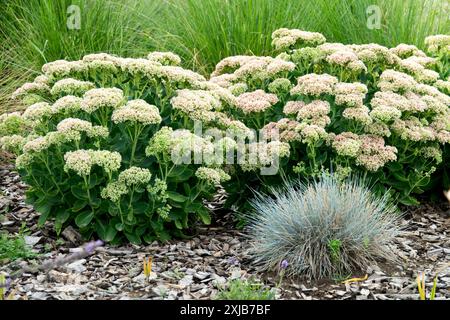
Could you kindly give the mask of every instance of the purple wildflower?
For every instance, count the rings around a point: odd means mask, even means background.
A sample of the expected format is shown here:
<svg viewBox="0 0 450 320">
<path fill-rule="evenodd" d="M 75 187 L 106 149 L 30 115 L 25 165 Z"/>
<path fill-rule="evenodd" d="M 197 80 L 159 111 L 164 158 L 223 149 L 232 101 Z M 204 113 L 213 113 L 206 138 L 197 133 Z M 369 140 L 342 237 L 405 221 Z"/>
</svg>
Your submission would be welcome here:
<svg viewBox="0 0 450 320">
<path fill-rule="evenodd" d="M 235 257 L 230 257 L 228 260 L 228 262 L 229 264 L 234 266 L 239 264 L 239 260 Z"/>
<path fill-rule="evenodd" d="M 289 264 L 287 260 L 285 258 L 280 264 L 280 268 L 282 269 L 286 269 L 287 268 Z"/>
<path fill-rule="evenodd" d="M 85 251 L 89 254 L 92 254 L 96 248 L 102 246 L 104 244 L 103 241 L 99 240 L 95 240 L 97 241 L 92 241 L 86 244 L 85 249 L 84 247 Z"/>
</svg>

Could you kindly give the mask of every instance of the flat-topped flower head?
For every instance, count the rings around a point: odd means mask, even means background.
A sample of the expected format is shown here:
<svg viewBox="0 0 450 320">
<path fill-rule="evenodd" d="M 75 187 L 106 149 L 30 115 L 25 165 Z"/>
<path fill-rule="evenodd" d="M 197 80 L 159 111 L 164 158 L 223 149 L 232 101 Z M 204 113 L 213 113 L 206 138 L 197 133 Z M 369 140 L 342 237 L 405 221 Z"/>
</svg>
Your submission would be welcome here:
<svg viewBox="0 0 450 320">
<path fill-rule="evenodd" d="M 138 99 L 134 100 L 128 101 L 126 105 L 118 108 L 114 110 L 111 119 L 115 123 L 122 123 L 127 122 L 136 123 L 140 123 L 144 125 L 159 124 L 162 120 L 157 107 L 153 105 L 148 104 L 145 100 Z"/>
<path fill-rule="evenodd" d="M 187 84 L 194 85 L 198 82 L 203 82 L 207 80 L 201 75 L 193 71 L 189 70 L 176 66 L 162 66 L 159 71 L 160 75 L 165 78 L 170 82 L 181 84 Z"/>
<path fill-rule="evenodd" d="M 359 136 L 351 132 L 344 132 L 335 136 L 332 142 L 332 146 L 339 156 L 350 157 L 355 158 L 359 153 L 362 143 L 360 140 Z"/>
<path fill-rule="evenodd" d="M 307 104 L 300 109 L 297 115 L 297 120 L 304 119 L 315 118 L 325 116 L 330 112 L 330 104 L 326 101 L 319 100 L 315 100 L 308 104 Z"/>
<path fill-rule="evenodd" d="M 93 83 L 86 81 L 82 81 L 75 79 L 70 78 L 66 78 L 58 81 L 54 84 L 52 88 L 50 93 L 55 96 L 71 95 L 78 96 L 83 95 L 87 91 L 96 87 Z"/>
<path fill-rule="evenodd" d="M 369 66 L 377 66 L 375 65 L 384 66 L 393 66 L 397 64 L 401 59 L 397 55 L 393 53 L 386 47 L 373 43 L 368 44 L 356 45 L 348 45 L 347 47 L 353 50 L 357 55 L 360 60 L 365 64 Z"/>
<path fill-rule="evenodd" d="M 72 131 L 87 132 L 91 130 L 92 129 L 92 125 L 90 122 L 76 118 L 66 118 L 58 123 L 57 127 L 57 131 L 62 132 Z"/>
<path fill-rule="evenodd" d="M 432 67 L 436 65 L 438 61 L 436 58 L 425 56 L 411 56 L 407 58 L 402 60 L 402 62 L 410 62 L 419 64 L 423 66 L 424 67 Z"/>
<path fill-rule="evenodd" d="M 289 93 L 290 89 L 292 88 L 292 84 L 289 79 L 285 78 L 277 78 L 269 84 L 268 88 L 269 92 L 276 94 L 283 95 Z"/>
<path fill-rule="evenodd" d="M 65 164 L 65 168 L 64 166 L 65 171 L 73 170 L 80 176 L 86 176 L 90 174 L 92 167 L 94 163 L 89 150 L 79 150 L 75 151 L 67 152 L 64 156 Z"/>
<path fill-rule="evenodd" d="M 434 141 L 436 138 L 436 132 L 433 128 L 423 125 L 419 119 L 411 116 L 408 120 L 396 119 L 392 125 L 391 124 L 392 131 L 396 133 L 402 140 L 419 141 Z"/>
<path fill-rule="evenodd" d="M 225 75 L 223 76 L 228 77 L 236 71 L 237 69 L 248 61 L 254 58 L 254 56 L 251 56 L 240 55 L 236 56 L 233 56 L 227 57 L 221 60 L 216 66 L 214 71 L 211 75 L 211 81 L 216 81 L 213 79 L 221 79 L 223 78 L 219 76 Z"/>
<path fill-rule="evenodd" d="M 128 187 L 130 187 L 134 185 L 145 185 L 149 183 L 151 178 L 151 174 L 149 170 L 145 168 L 134 167 L 130 167 L 130 168 L 120 172 L 118 179 L 119 182 L 122 183 Z"/>
<path fill-rule="evenodd" d="M 350 62 L 358 61 L 358 57 L 354 52 L 349 49 L 344 50 L 336 51 L 327 56 L 325 59 L 329 64 L 343 67 L 347 66 Z"/>
<path fill-rule="evenodd" d="M 272 45 L 278 50 L 284 50 L 291 49 L 295 47 L 304 46 L 316 46 L 326 42 L 326 38 L 321 34 L 316 32 L 312 32 L 304 31 L 297 29 L 292 29 L 282 28 L 277 30 L 272 33 Z"/>
<path fill-rule="evenodd" d="M 279 140 L 283 142 L 287 142 L 300 141 L 302 140 L 300 129 L 301 127 L 298 121 L 285 118 L 281 118 L 278 122 L 273 122 L 269 123 L 263 127 L 261 131 L 264 139 L 271 140 Z"/>
<path fill-rule="evenodd" d="M 160 52 L 154 51 L 156 52 L 151 52 L 147 57 L 148 60 L 154 61 L 162 64 L 163 65 L 168 65 L 177 66 L 182 63 L 181 62 L 181 58 L 177 55 L 171 52 Z"/>
<path fill-rule="evenodd" d="M 43 65 L 42 71 L 46 76 L 53 77 L 63 77 L 72 75 L 73 73 L 77 73 L 86 71 L 86 65 L 81 61 L 75 61 L 57 60 Z"/>
<path fill-rule="evenodd" d="M 408 58 L 412 56 L 421 57 L 426 57 L 426 54 L 421 50 L 416 47 L 417 46 L 402 43 L 393 48 L 390 49 L 390 53 L 391 52 L 395 54 L 402 59 L 404 59 Z"/>
<path fill-rule="evenodd" d="M 92 113 L 99 109 L 104 107 L 109 108 L 115 109 L 122 105 L 125 99 L 122 90 L 115 88 L 99 88 L 97 89 L 92 89 L 88 91 L 84 94 L 83 99 L 81 105 L 82 110 L 88 113 Z"/>
<path fill-rule="evenodd" d="M 390 106 L 384 105 L 375 108 L 371 110 L 370 115 L 373 119 L 378 121 L 385 122 L 390 122 L 396 119 L 398 119 L 402 116 L 402 112 L 396 108 Z"/>
<path fill-rule="evenodd" d="M 196 90 L 184 89 L 177 91 L 177 95 L 171 99 L 172 106 L 176 110 L 180 110 L 184 114 L 195 120 L 206 121 L 210 120 L 210 115 L 209 111 L 220 110 L 222 106 L 221 102 L 215 95 L 208 91 L 204 90 Z"/>
<path fill-rule="evenodd" d="M 436 98 L 444 104 L 448 106 L 450 106 L 450 96 L 447 95 L 441 92 L 436 88 L 432 86 L 424 84 L 419 84 L 414 87 L 413 92 L 414 92 L 421 95 L 428 95 Z"/>
<path fill-rule="evenodd" d="M 339 81 L 336 77 L 326 74 L 317 74 L 313 73 L 302 76 L 297 79 L 297 85 L 289 91 L 293 95 L 299 95 L 312 96 L 317 97 L 323 94 L 329 95 L 333 94 L 333 86 Z"/>
<path fill-rule="evenodd" d="M 217 168 L 199 167 L 201 168 L 198 168 L 195 174 L 198 179 L 203 180 L 209 183 L 209 184 L 216 185 L 220 184 L 221 182 L 225 182 L 231 179 L 231 177 L 221 169 Z"/>
<path fill-rule="evenodd" d="M 163 127 L 152 137 L 145 151 L 147 156 L 158 156 L 161 154 L 171 155 L 174 162 L 179 160 L 184 157 L 191 159 L 192 153 L 205 156 L 212 155 L 214 152 L 214 145 L 207 139 L 196 135 L 188 130 L 182 129 L 174 130 L 169 127 Z"/>
<path fill-rule="evenodd" d="M 35 94 L 42 96 L 46 95 L 50 92 L 50 88 L 47 83 L 39 82 L 33 82 L 29 83 L 26 83 L 16 90 L 12 95 L 12 99 L 14 100 L 18 100 L 23 98 L 28 95 Z"/>
<path fill-rule="evenodd" d="M 382 92 L 383 91 L 404 92 L 413 90 L 417 83 L 412 76 L 408 75 L 404 73 L 389 69 L 383 72 L 380 77 L 380 82 L 379 80 L 378 86 Z"/>
<path fill-rule="evenodd" d="M 435 35 L 429 36 L 425 38 L 425 45 L 427 46 L 427 50 L 432 53 L 437 53 L 442 50 L 448 48 L 449 45 L 450 47 L 450 35 L 445 35 L 441 34 L 439 35 Z"/>
<path fill-rule="evenodd" d="M 103 168 L 109 174 L 119 169 L 121 165 L 121 155 L 117 152 L 112 152 L 104 150 L 81 150 L 66 152 L 64 156 L 65 164 L 64 170 L 68 172 L 70 170 L 75 171 L 78 175 L 82 176 L 86 176 L 90 174 L 93 165 L 97 165 Z"/>
<path fill-rule="evenodd" d="M 245 114 L 259 112 L 263 112 L 265 111 L 278 102 L 278 98 L 275 94 L 271 94 L 267 93 L 262 90 L 256 90 L 256 91 L 245 93 L 237 97 L 236 103 L 238 108 L 242 110 Z"/>
<path fill-rule="evenodd" d="M 146 59 L 122 58 L 119 61 L 119 66 L 121 70 L 130 74 L 134 76 L 138 75 L 150 77 L 161 76 L 161 69 L 162 65 L 160 63 Z"/>
<path fill-rule="evenodd" d="M 26 138 L 16 134 L 15 135 L 7 136 L 0 137 L 0 148 L 6 151 L 16 153 L 20 152 L 26 142 Z"/>
<path fill-rule="evenodd" d="M 282 59 L 277 58 L 273 58 L 268 64 L 266 68 L 268 76 L 273 77 L 279 75 L 280 73 L 284 73 L 289 72 L 294 70 L 296 66 L 293 62 L 286 61 Z"/>
<path fill-rule="evenodd" d="M 38 121 L 45 117 L 49 117 L 52 113 L 52 109 L 50 105 L 46 102 L 39 102 L 29 106 L 22 115 L 24 119 L 34 121 Z"/>
<path fill-rule="evenodd" d="M 420 112 L 424 111 L 427 107 L 425 103 L 418 96 L 410 94 L 401 95 L 394 92 L 388 91 L 384 92 L 380 91 L 376 92 L 374 96 L 370 102 L 372 108 L 385 107 L 393 107 L 401 111 L 410 112 Z"/>
<path fill-rule="evenodd" d="M 283 108 L 283 113 L 286 115 L 297 115 L 300 110 L 306 105 L 305 102 L 301 101 L 288 101 L 284 107 Z"/>
<path fill-rule="evenodd" d="M 297 129 L 300 133 L 302 137 L 302 142 L 306 144 L 315 144 L 315 143 L 326 139 L 328 135 L 324 128 L 320 126 L 314 124 L 300 123 L 300 124 Z"/>
<path fill-rule="evenodd" d="M 366 169 L 370 171 L 376 171 L 382 167 L 388 162 L 395 161 L 397 160 L 397 148 L 390 146 L 385 146 L 385 142 L 383 138 L 379 136 L 375 135 L 364 135 L 360 137 L 362 143 L 360 148 L 360 152 L 356 159 L 356 165 L 362 166 Z"/>
<path fill-rule="evenodd" d="M 108 199 L 115 203 L 119 202 L 122 196 L 128 194 L 128 188 L 125 184 L 118 181 L 116 181 L 108 183 L 106 187 L 102 189 L 101 193 L 101 197 L 105 199 Z"/>
<path fill-rule="evenodd" d="M 107 53 L 92 53 L 94 54 L 89 54 L 85 55 L 82 59 L 84 62 L 103 61 L 117 61 L 118 57 L 111 55 Z"/>
<path fill-rule="evenodd" d="M 438 88 L 440 91 L 448 95 L 450 95 L 450 81 L 438 80 L 434 83 L 434 87 Z"/>
<path fill-rule="evenodd" d="M 229 86 L 228 88 L 234 96 L 238 96 L 248 91 L 248 86 L 246 83 L 240 82 Z"/>
<path fill-rule="evenodd" d="M 349 107 L 343 110 L 342 117 L 349 120 L 365 125 L 371 125 L 373 121 L 369 114 L 369 108 L 364 105 L 356 107 Z"/>
<path fill-rule="evenodd" d="M 75 113 L 81 110 L 81 108 L 82 98 L 70 95 L 69 95 L 62 97 L 55 101 L 53 105 L 51 106 L 52 112 L 52 114 L 67 113 Z"/>
</svg>

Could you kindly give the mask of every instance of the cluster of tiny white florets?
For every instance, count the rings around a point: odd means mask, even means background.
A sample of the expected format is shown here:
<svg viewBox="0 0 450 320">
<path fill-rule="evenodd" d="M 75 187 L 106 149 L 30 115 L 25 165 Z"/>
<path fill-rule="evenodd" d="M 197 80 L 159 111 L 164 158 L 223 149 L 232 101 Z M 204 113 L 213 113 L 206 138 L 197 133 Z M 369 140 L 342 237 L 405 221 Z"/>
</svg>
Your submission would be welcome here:
<svg viewBox="0 0 450 320">
<path fill-rule="evenodd" d="M 221 60 L 216 66 L 214 71 L 211 75 L 211 80 L 215 82 L 228 81 L 232 80 L 236 80 L 236 75 L 233 74 L 236 70 L 247 62 L 254 58 L 253 56 L 238 55 L 240 56 L 235 56 L 227 57 Z"/>
<path fill-rule="evenodd" d="M 338 81 L 336 77 L 326 74 L 315 74 L 313 73 L 302 76 L 297 79 L 297 85 L 291 89 L 290 93 L 293 95 L 299 95 L 312 96 L 317 97 L 323 94 L 332 95 L 334 86 Z"/>
<path fill-rule="evenodd" d="M 206 158 L 207 158 L 214 154 L 215 147 L 209 140 L 196 135 L 188 130 L 182 129 L 174 130 L 169 127 L 163 127 L 152 137 L 145 151 L 147 156 L 154 156 L 158 157 L 162 154 L 171 155 L 173 162 L 183 160 L 179 158 L 187 157 L 191 158 L 192 154 L 197 155 L 201 155 Z"/>
<path fill-rule="evenodd" d="M 305 123 L 319 126 L 320 127 L 324 127 L 328 125 L 331 121 L 328 115 L 330 111 L 330 104 L 326 101 L 319 100 L 315 100 L 308 104 L 307 104 L 300 108 L 297 114 L 297 120 L 301 120 L 302 123 Z"/>
<path fill-rule="evenodd" d="M 423 65 L 416 61 L 412 59 L 407 59 L 399 61 L 399 69 L 405 72 L 414 77 L 416 81 L 423 83 L 434 83 L 439 77 L 439 73 L 429 69 L 426 69 Z"/>
<path fill-rule="evenodd" d="M 172 106 L 175 110 L 179 110 L 185 115 L 194 120 L 209 122 L 215 120 L 215 110 L 220 110 L 222 105 L 220 100 L 215 97 L 211 92 L 204 90 L 196 90 L 185 89 L 177 91 L 177 95 L 171 99 Z"/>
<path fill-rule="evenodd" d="M 269 92 L 279 95 L 283 95 L 289 93 L 292 87 L 292 84 L 289 79 L 285 78 L 277 78 L 269 84 L 268 88 Z"/>
<path fill-rule="evenodd" d="M 376 171 L 390 161 L 395 161 L 397 158 L 397 151 L 396 147 L 386 146 L 383 138 L 375 135 L 365 135 L 359 136 L 350 132 L 344 132 L 334 137 L 332 144 L 333 149 L 337 152 L 338 155 L 345 157 L 354 158 L 356 162 L 356 164 L 364 167 L 370 171 Z"/>
<path fill-rule="evenodd" d="M 256 142 L 242 145 L 238 145 L 238 147 L 242 156 L 238 160 L 238 162 L 241 167 L 243 171 L 254 171 L 264 167 L 272 165 L 276 161 L 278 161 L 282 158 L 289 157 L 290 153 L 290 147 L 288 143 L 283 142 L 276 140 L 278 141 L 262 142 Z"/>
<path fill-rule="evenodd" d="M 50 92 L 52 95 L 56 96 L 71 95 L 78 96 L 82 95 L 87 91 L 96 87 L 93 83 L 86 81 L 82 81 L 75 79 L 70 78 L 66 78 L 58 81 L 54 84 Z"/>
<path fill-rule="evenodd" d="M 156 52 L 151 52 L 147 57 L 149 60 L 158 62 L 162 64 L 163 65 L 171 65 L 176 66 L 180 64 L 181 62 L 181 58 L 177 55 L 171 52 L 158 52 L 154 51 Z"/>
<path fill-rule="evenodd" d="M 50 105 L 46 102 L 39 102 L 30 106 L 24 111 L 23 115 L 22 115 L 24 119 L 32 121 L 38 121 L 45 117 L 50 117 L 52 114 L 52 109 Z"/>
<path fill-rule="evenodd" d="M 421 50 L 416 47 L 417 46 L 402 43 L 393 48 L 390 49 L 390 51 L 402 59 L 406 59 L 412 56 L 419 57 L 426 57 L 426 54 Z"/>
<path fill-rule="evenodd" d="M 105 199 L 108 199 L 115 203 L 119 202 L 122 196 L 128 194 L 128 187 L 124 184 L 117 181 L 113 181 L 113 182 L 108 183 L 105 188 L 102 189 L 101 193 L 101 197 Z"/>
<path fill-rule="evenodd" d="M 122 183 L 128 187 L 130 187 L 134 185 L 145 185 L 149 183 L 151 178 L 151 174 L 149 170 L 145 168 L 133 167 L 131 167 L 121 172 L 120 173 L 118 177 L 118 183 Z"/>
<path fill-rule="evenodd" d="M 268 140 L 279 140 L 283 142 L 287 142 L 302 141 L 301 129 L 300 124 L 298 121 L 286 118 L 282 118 L 277 122 L 273 122 L 269 123 L 262 128 L 262 133 L 264 138 Z"/>
<path fill-rule="evenodd" d="M 378 65 L 383 68 L 387 67 L 391 67 L 397 64 L 401 59 L 397 55 L 392 52 L 386 47 L 373 43 L 369 44 L 355 45 L 348 45 L 347 47 L 351 49 L 356 53 L 358 57 L 365 65 L 374 67 Z"/>
<path fill-rule="evenodd" d="M 431 147 L 425 147 L 421 150 L 422 152 L 421 153 L 425 158 L 432 159 L 438 164 L 442 162 L 443 160 L 442 154 L 442 150 L 438 148 L 430 146 Z"/>
<path fill-rule="evenodd" d="M 441 80 L 437 80 L 434 84 L 434 86 L 443 92 L 448 95 L 450 94 L 450 81 L 446 80 L 448 81 Z"/>
<path fill-rule="evenodd" d="M 359 74 L 358 73 L 367 71 L 367 68 L 363 61 L 361 61 L 356 53 L 350 48 L 346 46 L 340 46 L 336 44 L 323 44 L 317 48 L 323 51 L 326 55 L 325 60 L 328 64 L 334 67 L 338 67 L 343 68 L 353 73 Z"/>
<path fill-rule="evenodd" d="M 244 93 L 248 90 L 248 86 L 246 83 L 240 82 L 229 86 L 228 89 L 229 90 L 230 90 L 233 95 L 238 96 Z"/>
<path fill-rule="evenodd" d="M 162 120 L 157 107 L 153 105 L 148 104 L 145 100 L 139 99 L 135 100 L 128 101 L 126 105 L 118 108 L 113 111 L 111 118 L 112 122 L 117 123 L 131 122 L 132 123 L 139 123 L 144 125 L 159 124 Z"/>
<path fill-rule="evenodd" d="M 81 61 L 75 61 L 57 60 L 46 64 L 42 66 L 42 71 L 46 76 L 51 77 L 62 77 L 69 76 L 75 73 L 83 72 L 87 70 L 87 66 Z"/>
<path fill-rule="evenodd" d="M 100 88 L 96 89 L 92 89 L 88 91 L 84 94 L 83 99 L 81 105 L 82 110 L 88 113 L 92 113 L 99 109 L 104 107 L 109 108 L 115 109 L 122 105 L 124 101 L 124 96 L 122 90 L 115 88 Z"/>
<path fill-rule="evenodd" d="M 383 91 L 404 92 L 413 90 L 417 83 L 412 76 L 404 73 L 389 69 L 383 72 L 380 76 L 380 81 L 378 82 L 378 86 L 382 92 Z"/>
<path fill-rule="evenodd" d="M 425 38 L 425 45 L 427 46 L 427 50 L 432 53 L 438 53 L 443 50 L 446 50 L 446 52 L 450 52 L 450 35 L 432 35 L 434 36 L 429 36 Z"/>
<path fill-rule="evenodd" d="M 313 145 L 318 142 L 327 139 L 328 135 L 328 134 L 325 129 L 321 126 L 314 124 L 300 123 L 296 130 L 301 134 L 301 142 L 302 142 L 309 145 Z"/>
<path fill-rule="evenodd" d="M 16 135 L 6 136 L 0 137 L 0 148 L 6 151 L 15 153 L 21 151 L 23 147 L 26 142 L 26 138 L 22 136 L 18 135 L 14 134 Z"/>
<path fill-rule="evenodd" d="M 67 171 L 71 170 L 76 172 L 79 176 L 86 176 L 90 174 L 93 166 L 96 165 L 102 167 L 107 173 L 111 173 L 116 171 L 120 168 L 121 164 L 121 157 L 120 153 L 116 152 L 112 152 L 104 150 L 90 150 L 82 150 L 72 151 L 65 153 L 64 157 L 65 163 L 64 170 Z"/>
<path fill-rule="evenodd" d="M 210 184 L 214 185 L 218 185 L 222 182 L 226 182 L 232 178 L 224 171 L 222 169 L 216 168 L 201 167 L 196 170 L 195 174 L 198 179 L 203 180 Z"/>
<path fill-rule="evenodd" d="M 238 108 L 242 110 L 245 114 L 259 112 L 263 112 L 267 110 L 272 106 L 278 102 L 278 98 L 275 94 L 271 94 L 267 93 L 262 90 L 256 90 L 256 91 L 244 93 L 237 97 L 236 104 Z"/>
<path fill-rule="evenodd" d="M 62 97 L 56 101 L 55 102 L 52 106 L 52 113 L 54 114 L 67 113 L 75 113 L 81 110 L 81 106 L 82 98 L 70 95 L 65 95 L 67 96 Z"/>
<path fill-rule="evenodd" d="M 270 57 L 246 56 L 227 57 L 217 64 L 215 71 L 211 75 L 211 81 L 224 87 L 229 87 L 236 83 L 249 81 L 253 79 L 258 80 L 275 79 L 284 76 L 295 69 L 295 64 L 291 62 L 282 59 Z"/>
<path fill-rule="evenodd" d="M 65 134 L 65 135 L 70 137 L 72 135 L 76 136 L 76 134 L 82 132 L 86 133 L 88 137 L 95 138 L 105 138 L 109 135 L 108 128 L 101 126 L 93 126 L 90 122 L 76 118 L 67 118 L 58 123 L 57 127 L 57 131 Z"/>
<path fill-rule="evenodd" d="M 416 141 L 432 141 L 436 139 L 436 132 L 433 128 L 425 126 L 422 123 L 419 119 L 411 116 L 408 120 L 404 120 L 400 119 L 395 120 L 391 127 L 394 132 L 403 140 Z"/>
<path fill-rule="evenodd" d="M 335 103 L 338 105 L 344 105 L 350 107 L 358 107 L 362 106 L 365 96 L 368 91 L 367 87 L 361 83 L 350 83 L 338 82 L 334 87 Z"/>
<path fill-rule="evenodd" d="M 358 135 L 351 132 L 345 132 L 338 135 L 334 138 L 332 142 L 332 146 L 336 151 L 338 155 L 346 157 L 350 157 L 355 158 L 358 154 L 362 143 L 360 140 Z"/>
<path fill-rule="evenodd" d="M 37 82 L 35 81 L 30 83 L 26 83 L 19 88 L 12 94 L 12 98 L 13 100 L 17 100 L 23 98 L 28 95 L 33 94 L 42 95 L 44 96 L 50 92 L 50 88 L 46 82 Z"/>
<path fill-rule="evenodd" d="M 140 58 L 136 59 L 132 58 L 121 58 L 119 61 L 119 66 L 122 71 L 127 73 L 133 76 L 145 76 L 151 78 L 160 75 L 161 68 L 161 64 L 155 61 Z"/>
<path fill-rule="evenodd" d="M 292 29 L 282 28 L 277 30 L 272 33 L 272 45 L 278 50 L 285 50 L 300 46 L 316 46 L 321 44 L 325 42 L 326 38 L 321 34 L 316 32 L 312 32 L 304 31 L 297 29 Z"/>
</svg>

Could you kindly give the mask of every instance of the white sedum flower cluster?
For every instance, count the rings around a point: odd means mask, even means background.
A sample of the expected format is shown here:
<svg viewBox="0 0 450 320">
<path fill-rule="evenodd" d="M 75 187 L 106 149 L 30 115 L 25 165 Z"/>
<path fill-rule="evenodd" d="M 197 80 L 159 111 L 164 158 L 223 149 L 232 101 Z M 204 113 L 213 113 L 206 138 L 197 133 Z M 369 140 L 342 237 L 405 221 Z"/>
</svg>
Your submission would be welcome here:
<svg viewBox="0 0 450 320">
<path fill-rule="evenodd" d="M 122 159 L 120 153 L 116 152 L 112 152 L 104 150 L 95 150 L 90 149 L 86 150 L 82 150 L 72 151 L 65 153 L 64 157 L 65 163 L 64 170 L 68 171 L 72 170 L 80 176 L 88 176 L 91 172 L 94 165 L 102 167 L 107 173 L 111 173 L 116 171 L 120 168 Z"/>
<path fill-rule="evenodd" d="M 143 125 L 159 124 L 162 120 L 157 107 L 153 105 L 148 104 L 145 100 L 139 99 L 129 101 L 126 105 L 118 108 L 113 111 L 111 118 L 112 122 L 117 123 L 122 123 L 126 122 L 135 123 L 139 123 Z"/>
</svg>

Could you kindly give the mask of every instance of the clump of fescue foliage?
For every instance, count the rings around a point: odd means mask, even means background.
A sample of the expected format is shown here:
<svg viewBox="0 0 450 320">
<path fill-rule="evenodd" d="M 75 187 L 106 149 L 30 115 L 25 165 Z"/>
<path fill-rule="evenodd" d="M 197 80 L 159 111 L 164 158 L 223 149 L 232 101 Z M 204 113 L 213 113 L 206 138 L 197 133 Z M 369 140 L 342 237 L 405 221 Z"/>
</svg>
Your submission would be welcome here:
<svg viewBox="0 0 450 320">
<path fill-rule="evenodd" d="M 273 197 L 258 193 L 251 203 L 255 212 L 250 217 L 251 222 L 249 230 L 252 245 L 250 251 L 255 263 L 263 270 L 275 270 L 282 260 L 288 260 L 289 266 L 286 272 L 291 275 L 305 275 L 310 278 L 317 279 L 333 276 L 347 274 L 365 267 L 375 258 L 381 257 L 391 261 L 394 257 L 390 252 L 388 245 L 396 235 L 399 229 L 398 218 L 394 208 L 386 197 L 380 198 L 374 196 L 369 187 L 365 186 L 363 179 L 348 179 L 340 182 L 336 176 L 324 175 L 321 179 L 309 184 L 291 184 L 282 189 L 274 190 Z"/>
</svg>

